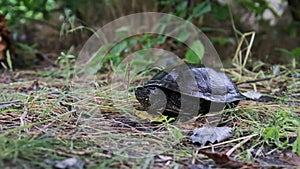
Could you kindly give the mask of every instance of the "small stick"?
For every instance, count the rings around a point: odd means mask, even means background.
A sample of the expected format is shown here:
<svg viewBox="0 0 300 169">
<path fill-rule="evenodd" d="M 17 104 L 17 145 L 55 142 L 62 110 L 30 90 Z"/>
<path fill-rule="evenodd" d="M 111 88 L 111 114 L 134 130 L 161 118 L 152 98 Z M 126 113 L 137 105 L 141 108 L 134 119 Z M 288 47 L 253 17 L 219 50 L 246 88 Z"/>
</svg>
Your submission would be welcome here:
<svg viewBox="0 0 300 169">
<path fill-rule="evenodd" d="M 20 117 L 20 126 L 25 126 L 26 125 L 24 120 L 26 117 L 28 113 L 28 108 L 25 104 L 24 107 L 24 111 Z M 25 128 L 24 131 L 27 132 L 28 132 L 28 128 Z"/>
<path fill-rule="evenodd" d="M 245 139 L 249 137 L 253 137 L 258 135 L 259 134 L 255 134 L 251 135 L 235 139 L 227 141 L 226 141 L 219 143 L 207 146 L 204 146 L 198 149 L 199 150 L 205 149 L 208 148 L 222 146 L 222 145 L 234 142 Z"/>
<path fill-rule="evenodd" d="M 243 141 L 233 147 L 228 151 L 227 151 L 226 155 L 229 156 L 238 148 L 240 147 L 247 142 L 253 137 L 257 135 L 251 135 L 247 137 L 243 140 Z"/>
<path fill-rule="evenodd" d="M 263 81 L 272 80 L 270 79 L 275 78 L 287 72 L 284 71 L 280 73 L 271 77 L 262 78 L 253 80 L 246 81 L 242 82 L 236 83 L 236 85 L 239 85 L 247 83 L 253 83 Z"/>
<path fill-rule="evenodd" d="M 14 106 L 18 103 L 22 102 L 18 100 L 16 101 L 4 102 L 0 103 L 0 108 L 5 108 L 9 107 Z"/>
<path fill-rule="evenodd" d="M 270 80 L 275 77 L 269 77 L 267 78 L 263 78 L 252 80 L 241 82 L 235 84 L 238 85 L 239 85 L 247 83 L 256 83 L 257 82 Z"/>
</svg>

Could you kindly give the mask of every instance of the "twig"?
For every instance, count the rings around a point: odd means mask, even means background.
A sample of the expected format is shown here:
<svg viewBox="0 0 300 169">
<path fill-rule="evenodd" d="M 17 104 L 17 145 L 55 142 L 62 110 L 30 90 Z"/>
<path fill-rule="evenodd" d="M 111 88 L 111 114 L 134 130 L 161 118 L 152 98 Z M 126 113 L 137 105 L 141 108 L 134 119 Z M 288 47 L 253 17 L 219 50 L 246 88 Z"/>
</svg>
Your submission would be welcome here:
<svg viewBox="0 0 300 169">
<path fill-rule="evenodd" d="M 275 77 L 266 77 L 268 78 L 263 78 L 252 80 L 241 82 L 235 84 L 238 85 L 239 85 L 247 83 L 254 83 L 264 81 L 270 80 Z"/>
<path fill-rule="evenodd" d="M 247 136 L 246 139 L 245 137 L 243 141 L 233 147 L 228 151 L 227 151 L 226 155 L 229 156 L 238 148 L 240 147 L 247 142 L 253 137 L 257 135 L 256 134 L 254 135 Z"/>
<path fill-rule="evenodd" d="M 204 146 L 198 149 L 199 150 L 205 149 L 208 148 L 222 146 L 222 145 L 234 142 L 245 139 L 245 138 L 257 136 L 259 134 L 255 134 L 251 135 L 235 139 L 227 141 L 221 142 L 222 143 L 213 144 L 208 146 Z"/>
<path fill-rule="evenodd" d="M 257 82 L 271 80 L 273 78 L 275 78 L 287 72 L 284 72 L 286 71 L 282 72 L 278 74 L 271 77 L 263 78 L 252 80 L 241 82 L 235 84 L 238 85 L 239 85 L 247 83 L 256 83 Z"/>
<path fill-rule="evenodd" d="M 0 108 L 5 108 L 9 107 L 14 106 L 18 103 L 22 102 L 18 100 L 16 101 L 4 102 L 0 103 Z"/>
<path fill-rule="evenodd" d="M 252 35 L 251 38 L 249 45 L 247 48 L 246 54 L 245 57 L 244 62 L 242 66 L 242 68 L 245 68 L 245 66 L 249 57 L 250 53 L 253 43 L 255 36 L 255 32 L 249 32 L 249 35 Z"/>
<path fill-rule="evenodd" d="M 55 64 L 54 61 L 51 60 L 48 55 L 43 53 L 37 53 L 39 52 L 35 53 L 36 56 L 42 58 L 43 59 L 50 64 L 55 67 L 57 67 L 59 66 Z"/>
<path fill-rule="evenodd" d="M 193 164 L 197 163 L 196 162 L 196 158 L 199 153 L 199 150 L 195 150 L 197 151 L 193 154 L 192 163 Z"/>
<path fill-rule="evenodd" d="M 28 108 L 25 104 L 24 106 L 24 111 L 20 117 L 20 127 L 23 126 L 25 126 L 26 125 L 24 120 L 26 117 L 28 113 Z M 24 131 L 27 132 L 28 132 L 28 128 L 24 128 Z"/>
</svg>

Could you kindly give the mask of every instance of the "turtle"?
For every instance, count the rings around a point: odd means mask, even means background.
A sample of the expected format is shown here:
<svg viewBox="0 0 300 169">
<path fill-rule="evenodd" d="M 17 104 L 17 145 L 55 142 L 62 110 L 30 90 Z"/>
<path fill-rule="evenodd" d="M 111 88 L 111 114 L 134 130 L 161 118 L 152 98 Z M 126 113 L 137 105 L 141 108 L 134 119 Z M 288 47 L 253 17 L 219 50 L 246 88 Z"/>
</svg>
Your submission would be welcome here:
<svg viewBox="0 0 300 169">
<path fill-rule="evenodd" d="M 138 109 L 146 111 L 149 113 L 160 113 L 168 118 L 176 118 L 180 115 L 188 117 L 207 114 L 208 112 L 213 111 L 214 112 L 229 108 L 233 108 L 237 106 L 240 100 L 246 99 L 246 97 L 240 93 L 237 87 L 230 77 L 218 69 L 214 68 L 206 67 L 200 64 L 192 64 L 184 62 L 161 70 L 142 86 L 136 88 L 135 93 L 136 98 L 142 107 Z"/>
</svg>

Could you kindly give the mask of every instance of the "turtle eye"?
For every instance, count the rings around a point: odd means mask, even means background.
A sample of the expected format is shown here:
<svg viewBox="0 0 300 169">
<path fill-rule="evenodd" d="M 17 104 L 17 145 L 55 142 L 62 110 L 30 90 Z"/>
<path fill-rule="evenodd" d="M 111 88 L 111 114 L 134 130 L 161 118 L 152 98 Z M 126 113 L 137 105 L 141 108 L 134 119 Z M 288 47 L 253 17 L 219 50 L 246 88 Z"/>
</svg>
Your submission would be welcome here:
<svg viewBox="0 0 300 169">
<path fill-rule="evenodd" d="M 150 93 L 149 89 L 143 87 L 142 89 L 141 87 L 141 92 L 145 95 L 151 94 Z"/>
<path fill-rule="evenodd" d="M 135 90 L 135 94 L 138 96 L 144 98 L 142 97 L 147 97 L 150 93 L 150 91 L 146 88 L 142 87 L 139 87 Z"/>
</svg>

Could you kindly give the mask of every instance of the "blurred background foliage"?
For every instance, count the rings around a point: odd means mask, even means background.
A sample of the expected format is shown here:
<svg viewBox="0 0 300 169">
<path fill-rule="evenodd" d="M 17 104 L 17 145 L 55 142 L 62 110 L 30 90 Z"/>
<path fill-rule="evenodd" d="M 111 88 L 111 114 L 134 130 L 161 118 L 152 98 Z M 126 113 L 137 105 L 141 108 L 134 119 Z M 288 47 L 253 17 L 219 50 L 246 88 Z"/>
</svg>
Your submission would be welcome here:
<svg viewBox="0 0 300 169">
<path fill-rule="evenodd" d="M 299 38 L 300 13 L 299 2 L 296 0 L 280 0 L 276 1 L 264 0 L 253 1 L 249 0 L 239 0 L 235 1 L 225 0 L 150 0 L 146 1 L 134 0 L 103 0 L 99 1 L 93 0 L 41 0 L 37 1 L 33 0 L 0 0 L 0 12 L 6 16 L 8 25 L 16 43 L 18 59 L 27 66 L 33 63 L 25 64 L 24 60 L 32 60 L 35 64 L 46 58 L 39 58 L 37 53 L 47 54 L 47 57 L 56 59 L 60 56 L 61 52 L 69 53 L 76 56 L 86 41 L 92 34 L 95 31 L 107 23 L 122 16 L 139 12 L 161 12 L 173 14 L 191 22 L 201 29 L 209 38 L 212 41 L 225 65 L 229 65 L 232 58 L 237 47 L 240 36 L 246 32 L 255 31 L 256 35 L 252 51 L 252 56 L 249 61 L 254 63 L 259 60 L 271 64 L 294 64 L 298 66 L 300 51 L 299 53 L 300 42 Z M 197 62 L 193 53 L 188 48 L 172 39 L 158 35 L 142 35 L 142 36 L 130 38 L 115 46 L 107 59 L 118 63 L 124 56 L 124 54 L 146 47 L 156 47 L 163 48 L 176 54 L 192 62 Z"/>
</svg>

